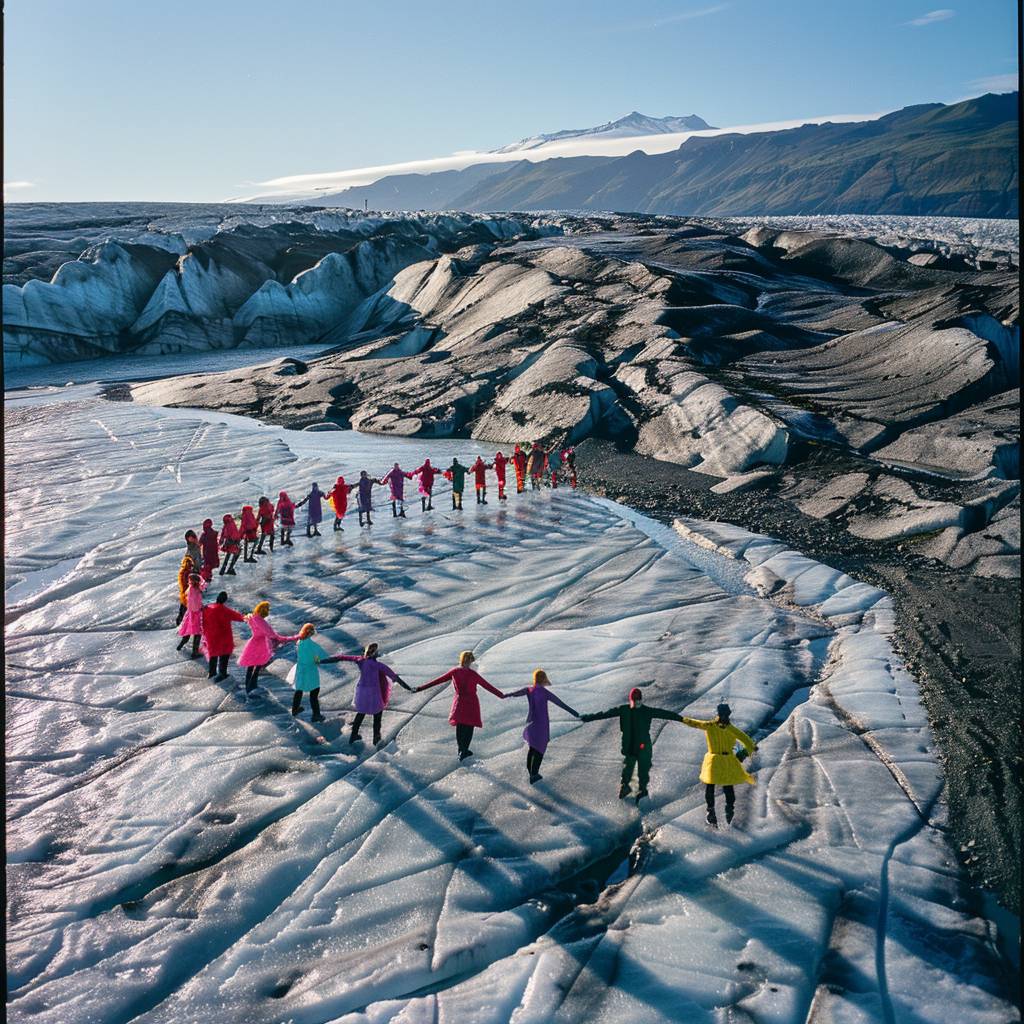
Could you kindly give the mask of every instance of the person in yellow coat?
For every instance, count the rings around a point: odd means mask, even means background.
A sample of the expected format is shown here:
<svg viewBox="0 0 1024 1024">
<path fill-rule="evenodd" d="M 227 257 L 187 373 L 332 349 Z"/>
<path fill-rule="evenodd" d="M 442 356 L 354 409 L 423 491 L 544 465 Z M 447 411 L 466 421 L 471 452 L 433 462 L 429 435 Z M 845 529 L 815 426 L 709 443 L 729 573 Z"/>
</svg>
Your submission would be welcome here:
<svg viewBox="0 0 1024 1024">
<path fill-rule="evenodd" d="M 705 798 L 707 807 L 706 822 L 712 826 L 718 825 L 715 807 L 715 786 L 720 785 L 725 793 L 725 813 L 727 823 L 731 823 L 734 815 L 735 794 L 734 785 L 742 783 L 756 784 L 755 778 L 744 769 L 741 761 L 757 750 L 757 746 L 749 736 L 730 722 L 731 710 L 727 703 L 717 705 L 717 716 L 712 721 L 683 717 L 682 724 L 705 731 L 708 750 L 704 757 L 699 780 L 705 784 Z M 734 751 L 737 741 L 746 749 L 740 757 Z"/>
</svg>

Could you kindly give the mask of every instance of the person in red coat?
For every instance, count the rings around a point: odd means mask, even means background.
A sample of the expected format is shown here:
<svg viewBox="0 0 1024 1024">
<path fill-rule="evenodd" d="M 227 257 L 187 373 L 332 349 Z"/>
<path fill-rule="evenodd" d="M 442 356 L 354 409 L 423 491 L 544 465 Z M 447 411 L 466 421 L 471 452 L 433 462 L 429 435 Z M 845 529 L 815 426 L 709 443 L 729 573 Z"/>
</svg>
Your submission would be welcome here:
<svg viewBox="0 0 1024 1024">
<path fill-rule="evenodd" d="M 498 497 L 499 501 L 504 501 L 508 498 L 505 493 L 506 479 L 506 467 L 508 460 L 500 450 L 495 455 L 493 464 L 498 484 Z"/>
<path fill-rule="evenodd" d="M 470 667 L 476 659 L 471 651 L 464 651 L 460 654 L 458 667 L 416 688 L 418 692 L 452 680 L 455 692 L 448 722 L 455 727 L 459 761 L 463 761 L 472 755 L 469 745 L 475 728 L 482 728 L 480 705 L 476 687 L 481 686 L 503 700 L 506 695 L 487 681 Z"/>
<path fill-rule="evenodd" d="M 276 513 L 273 505 L 267 496 L 261 496 L 256 513 L 260 530 L 259 541 L 253 554 L 262 554 L 265 541 L 269 540 L 270 553 L 274 551 Z"/>
<path fill-rule="evenodd" d="M 242 507 L 240 519 L 240 530 L 243 542 L 243 562 L 257 562 L 254 553 L 258 535 L 258 524 L 253 507 L 248 504 Z"/>
<path fill-rule="evenodd" d="M 219 549 L 219 540 L 217 531 L 213 529 L 213 520 L 208 518 L 203 521 L 203 530 L 199 540 L 202 553 L 202 567 L 201 576 L 209 582 L 212 577 L 214 569 L 218 568 L 220 564 Z"/>
<path fill-rule="evenodd" d="M 242 537 L 234 518 L 226 513 L 223 518 L 223 527 L 219 538 L 221 550 L 225 552 L 225 558 L 220 570 L 220 575 L 228 574 L 235 575 L 235 566 L 240 554 Z"/>
<path fill-rule="evenodd" d="M 335 515 L 333 528 L 335 532 L 343 530 L 342 521 L 347 510 L 348 496 L 354 485 L 347 485 L 343 475 L 339 475 L 334 486 L 327 495 L 327 502 L 334 511 Z"/>
<path fill-rule="evenodd" d="M 244 622 L 244 615 L 227 606 L 228 594 L 223 591 L 218 594 L 215 603 L 204 605 L 202 614 L 203 645 L 209 661 L 209 677 L 221 681 L 227 678 L 227 668 L 229 657 L 234 649 L 234 640 L 232 622 Z"/>
<path fill-rule="evenodd" d="M 486 497 L 486 471 L 492 467 L 492 464 L 485 463 L 480 455 L 470 468 L 475 477 L 475 481 L 476 499 L 478 504 L 487 504 Z"/>
<path fill-rule="evenodd" d="M 522 450 L 521 446 L 516 443 L 512 459 L 516 477 L 517 489 L 517 493 L 523 493 L 525 488 L 525 484 L 527 461 L 527 455 Z"/>
</svg>

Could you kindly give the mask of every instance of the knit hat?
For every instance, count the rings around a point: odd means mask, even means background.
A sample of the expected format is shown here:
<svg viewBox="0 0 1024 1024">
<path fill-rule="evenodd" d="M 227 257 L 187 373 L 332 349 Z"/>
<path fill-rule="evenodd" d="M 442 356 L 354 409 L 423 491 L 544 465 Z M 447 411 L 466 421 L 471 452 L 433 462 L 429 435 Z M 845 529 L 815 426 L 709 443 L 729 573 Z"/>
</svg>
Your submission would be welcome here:
<svg viewBox="0 0 1024 1024">
<path fill-rule="evenodd" d="M 729 705 L 723 702 L 717 705 L 717 714 L 720 719 L 728 720 L 731 716 L 731 710 Z"/>
<path fill-rule="evenodd" d="M 642 692 L 639 688 L 635 687 L 629 691 L 629 702 L 631 707 L 635 706 L 636 702 L 642 700 Z"/>
</svg>

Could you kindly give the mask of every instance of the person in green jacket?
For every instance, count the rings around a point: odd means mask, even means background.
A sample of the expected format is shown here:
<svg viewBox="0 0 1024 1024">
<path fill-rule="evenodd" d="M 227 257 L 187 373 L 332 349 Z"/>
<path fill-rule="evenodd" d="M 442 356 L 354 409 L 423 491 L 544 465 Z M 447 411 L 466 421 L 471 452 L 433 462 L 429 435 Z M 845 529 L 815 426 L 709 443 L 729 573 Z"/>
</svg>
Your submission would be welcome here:
<svg viewBox="0 0 1024 1024">
<path fill-rule="evenodd" d="M 674 712 L 643 705 L 641 689 L 635 687 L 629 691 L 629 704 L 614 707 L 602 712 L 581 715 L 580 720 L 585 722 L 618 717 L 622 736 L 621 749 L 624 759 L 619 798 L 624 799 L 630 795 L 634 770 L 638 772 L 639 788 L 637 801 L 648 796 L 648 786 L 652 760 L 652 749 L 653 741 L 650 734 L 650 727 L 652 719 L 663 719 L 683 722 L 682 716 Z"/>
<path fill-rule="evenodd" d="M 444 474 L 452 482 L 452 506 L 453 510 L 462 510 L 462 495 L 464 488 L 465 478 L 468 471 L 467 467 L 460 464 L 457 458 L 453 458 L 453 463 Z"/>
<path fill-rule="evenodd" d="M 313 722 L 325 721 L 319 705 L 320 680 L 319 675 L 319 665 L 338 661 L 338 657 L 328 657 L 326 651 L 312 639 L 315 629 L 313 623 L 306 623 L 300 631 L 297 646 L 297 659 L 296 664 L 289 674 L 289 681 L 293 683 L 295 689 L 291 712 L 294 717 L 301 712 L 303 695 L 308 691 Z"/>
</svg>

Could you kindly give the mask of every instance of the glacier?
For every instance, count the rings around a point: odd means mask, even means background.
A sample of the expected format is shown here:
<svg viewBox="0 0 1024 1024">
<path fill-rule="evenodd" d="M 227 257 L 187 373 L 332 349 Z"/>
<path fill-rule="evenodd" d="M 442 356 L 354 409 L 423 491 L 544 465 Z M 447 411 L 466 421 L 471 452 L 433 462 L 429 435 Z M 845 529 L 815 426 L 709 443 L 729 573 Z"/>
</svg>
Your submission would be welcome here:
<svg viewBox="0 0 1024 1024">
<path fill-rule="evenodd" d="M 521 736 L 526 702 L 485 696 L 474 760 L 457 765 L 445 691 L 398 695 L 385 715 L 381 749 L 351 748 L 344 727 L 355 679 L 342 665 L 323 670 L 323 726 L 291 719 L 286 676 L 295 654 L 284 647 L 252 701 L 175 651 L 176 573 L 183 531 L 257 497 L 357 473 L 493 452 L 478 441 L 290 431 L 229 414 L 104 401 L 92 384 L 6 393 L 8 1018 L 50 1024 L 190 1022 L 424 1022 L 669 1021 L 1004 1022 L 1017 1017 L 994 925 L 963 876 L 946 835 L 942 775 L 915 681 L 893 648 L 890 597 L 761 535 L 689 518 L 670 530 L 616 504 L 559 488 L 449 514 L 442 493 L 435 513 L 306 540 L 240 570 L 227 586 L 234 608 L 268 599 L 281 632 L 313 620 L 331 652 L 379 642 L 385 660 L 414 685 L 448 669 L 461 648 L 474 648 L 482 674 L 505 691 L 525 685 L 534 666 L 545 667 L 560 697 L 582 712 L 609 707 L 641 684 L 650 703 L 708 718 L 723 698 L 760 746 L 732 828 L 711 832 L 703 825 L 702 735 L 670 722 L 656 736 L 651 799 L 638 806 L 615 799 L 620 761 L 615 723 L 585 724 L 556 713 L 542 784 L 527 785 Z"/>
</svg>

